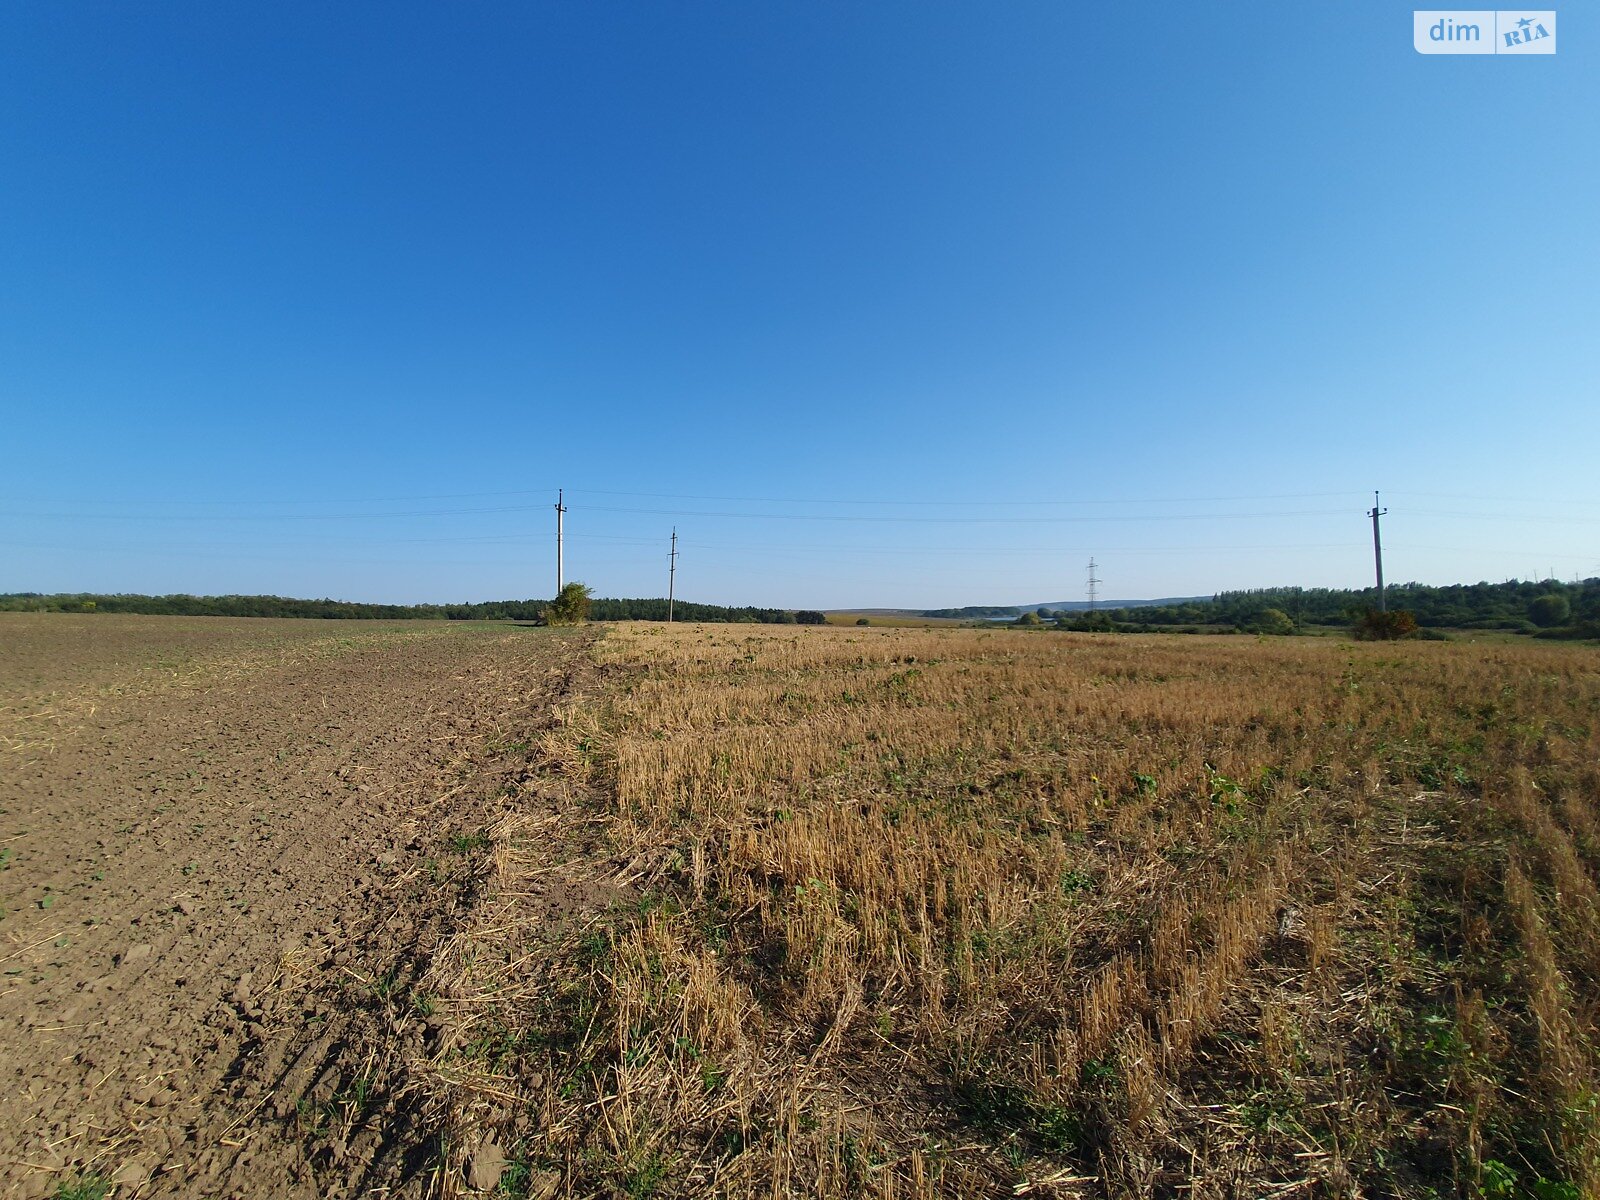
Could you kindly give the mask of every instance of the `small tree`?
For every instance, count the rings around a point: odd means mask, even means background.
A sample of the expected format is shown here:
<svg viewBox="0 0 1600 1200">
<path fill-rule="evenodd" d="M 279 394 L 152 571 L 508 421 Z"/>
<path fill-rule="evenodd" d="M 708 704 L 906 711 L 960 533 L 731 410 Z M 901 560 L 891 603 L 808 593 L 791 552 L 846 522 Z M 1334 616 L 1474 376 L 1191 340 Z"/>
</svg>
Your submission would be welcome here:
<svg viewBox="0 0 1600 1200">
<path fill-rule="evenodd" d="M 543 616 L 546 624 L 553 626 L 572 626 L 581 624 L 587 619 L 593 590 L 581 583 L 573 582 L 565 585 L 555 599 L 544 607 Z"/>
<path fill-rule="evenodd" d="M 870 626 L 870 620 L 865 617 L 861 617 L 854 623 L 858 626 Z"/>
<path fill-rule="evenodd" d="M 1538 597 L 1530 602 L 1528 610 L 1529 619 L 1536 625 L 1542 628 L 1551 628 L 1565 624 L 1571 616 L 1571 607 L 1567 597 L 1558 593 L 1549 593 Z"/>
<path fill-rule="evenodd" d="M 1037 612 L 1025 612 L 1018 617 L 1014 623 L 1019 626 L 1032 627 L 1042 626 L 1043 622 Z"/>
<path fill-rule="evenodd" d="M 1252 631 L 1263 634 L 1282 636 L 1293 634 L 1296 630 L 1292 619 L 1280 609 L 1268 607 L 1262 610 L 1256 615 L 1251 624 Z"/>
<path fill-rule="evenodd" d="M 1387 611 L 1367 610 L 1358 617 L 1352 630 L 1355 637 L 1361 640 L 1394 640 L 1410 636 L 1416 632 L 1418 628 L 1414 615 L 1407 610 L 1393 610 Z"/>
<path fill-rule="evenodd" d="M 1078 632 L 1115 632 L 1115 624 L 1107 612 L 1098 610 L 1091 612 L 1083 612 L 1076 616 L 1069 616 L 1063 610 L 1058 617 L 1055 628 Z"/>
<path fill-rule="evenodd" d="M 822 612 L 811 610 L 799 610 L 794 615 L 795 623 L 807 625 L 822 625 L 827 623 L 827 618 Z"/>
</svg>

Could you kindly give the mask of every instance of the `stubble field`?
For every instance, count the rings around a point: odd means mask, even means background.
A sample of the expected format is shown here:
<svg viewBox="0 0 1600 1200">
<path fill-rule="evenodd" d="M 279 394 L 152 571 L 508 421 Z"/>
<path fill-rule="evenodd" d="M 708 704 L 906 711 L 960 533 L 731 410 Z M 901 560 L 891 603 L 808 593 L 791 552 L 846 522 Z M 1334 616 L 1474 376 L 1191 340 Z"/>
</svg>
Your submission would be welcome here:
<svg viewBox="0 0 1600 1200">
<path fill-rule="evenodd" d="M 75 649 L 53 694 L 46 652 L 6 660 L 3 900 L 4 1171 L 40 1195 L 70 1179 L 118 1179 L 117 1194 L 361 1194 L 549 1196 L 1595 1196 L 1597 1178 L 1596 981 L 1600 974 L 1600 659 L 1591 648 L 897 629 L 622 625 L 568 639 L 510 627 L 326 625 L 277 637 L 261 621 L 159 673 Z M 23 633 L 78 645 L 59 618 Z"/>
</svg>

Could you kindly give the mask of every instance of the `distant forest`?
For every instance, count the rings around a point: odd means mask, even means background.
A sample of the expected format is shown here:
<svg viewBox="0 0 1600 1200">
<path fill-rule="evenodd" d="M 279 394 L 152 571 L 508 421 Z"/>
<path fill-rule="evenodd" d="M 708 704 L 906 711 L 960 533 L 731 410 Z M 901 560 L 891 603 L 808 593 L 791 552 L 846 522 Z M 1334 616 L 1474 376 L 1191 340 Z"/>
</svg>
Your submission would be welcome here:
<svg viewBox="0 0 1600 1200">
<path fill-rule="evenodd" d="M 1580 637 L 1600 634 L 1600 577 L 1572 583 L 1549 580 L 1440 586 L 1406 583 L 1386 588 L 1387 608 L 1409 611 L 1423 629 L 1501 629 L 1528 632 L 1567 630 Z M 1377 604 L 1376 588 L 1354 590 L 1288 587 L 1222 592 L 1207 600 L 1192 600 L 1174 604 L 1102 609 L 1089 619 L 1080 611 L 1032 610 L 1040 621 L 1055 618 L 1075 626 L 1094 621 L 1106 626 L 1129 630 L 1157 627 L 1216 627 L 1285 632 L 1287 628 L 1341 626 Z"/>
<path fill-rule="evenodd" d="M 1293 629 L 1342 626 L 1376 604 L 1376 591 L 1286 587 L 1223 592 L 1210 598 L 1098 610 L 1094 613 L 1044 607 L 1021 614 L 1028 623 L 1055 619 L 1064 628 L 1113 628 L 1129 631 L 1177 627 L 1287 632 Z M 0 611 L 106 612 L 169 615 L 325 618 L 340 619 L 538 620 L 546 601 L 537 599 L 437 605 L 390 605 L 267 596 L 223 596 L 0 593 Z M 1423 629 L 1502 629 L 1558 636 L 1600 636 L 1600 577 L 1576 583 L 1521 581 L 1435 587 L 1413 582 L 1387 588 L 1388 608 L 1408 610 Z M 731 607 L 675 601 L 674 618 L 684 621 L 783 624 L 822 624 L 826 618 L 821 612 L 773 608 Z M 591 620 L 666 620 L 665 598 L 596 599 L 590 605 Z M 1020 609 L 1002 606 L 930 610 L 926 615 L 1015 618 Z"/>
<path fill-rule="evenodd" d="M 0 595 L 0 611 L 103 612 L 161 615 L 359 619 L 538 620 L 547 601 L 536 599 L 441 605 L 383 605 L 325 599 L 313 600 L 266 596 L 220 596 L 105 594 L 58 594 L 17 593 Z M 825 619 L 821 613 L 768 608 L 718 606 L 675 601 L 673 618 L 684 621 L 783 624 L 821 624 Z M 595 599 L 590 602 L 589 617 L 593 620 L 666 620 L 667 599 Z"/>
</svg>

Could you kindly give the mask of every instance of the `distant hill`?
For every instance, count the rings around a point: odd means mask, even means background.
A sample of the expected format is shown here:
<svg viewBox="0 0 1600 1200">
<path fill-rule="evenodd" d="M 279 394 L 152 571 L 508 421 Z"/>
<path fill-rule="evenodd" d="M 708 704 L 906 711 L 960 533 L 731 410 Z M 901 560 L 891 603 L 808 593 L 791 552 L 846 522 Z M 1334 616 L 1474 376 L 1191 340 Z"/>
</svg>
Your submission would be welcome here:
<svg viewBox="0 0 1600 1200">
<path fill-rule="evenodd" d="M 1201 596 L 1173 597 L 1136 600 L 1096 600 L 1096 609 L 1133 608 L 1173 605 L 1211 600 L 1211 595 Z M 1047 602 L 1024 606 L 1020 611 L 1036 611 L 1040 606 L 1054 610 L 1087 611 L 1089 607 L 1088 601 L 1078 600 L 1074 601 Z"/>
<path fill-rule="evenodd" d="M 1074 600 L 1010 606 L 972 606 L 921 611 L 921 616 L 969 619 L 982 619 L 1016 617 L 1027 611 L 1035 611 L 1041 607 L 1055 611 L 1088 611 L 1088 601 Z M 1210 601 L 1213 597 L 1208 596 L 1176 597 L 1136 600 L 1105 600 L 1096 602 L 1096 609 L 1116 609 L 1174 605 Z"/>
</svg>

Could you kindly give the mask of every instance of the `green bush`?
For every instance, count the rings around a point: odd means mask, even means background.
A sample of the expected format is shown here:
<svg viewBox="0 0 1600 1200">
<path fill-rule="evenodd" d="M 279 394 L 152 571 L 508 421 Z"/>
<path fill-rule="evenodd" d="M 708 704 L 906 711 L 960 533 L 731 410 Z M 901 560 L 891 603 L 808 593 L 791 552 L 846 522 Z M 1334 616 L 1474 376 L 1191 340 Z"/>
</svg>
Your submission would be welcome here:
<svg viewBox="0 0 1600 1200">
<path fill-rule="evenodd" d="M 1418 628 L 1414 615 L 1407 610 L 1392 610 L 1386 611 L 1366 610 L 1356 621 L 1352 628 L 1353 635 L 1362 640 L 1394 640 L 1414 635 Z"/>
<path fill-rule="evenodd" d="M 593 591 L 587 586 L 577 582 L 565 584 L 555 599 L 544 607 L 543 616 L 545 623 L 552 626 L 572 626 L 582 624 L 588 616 Z"/>
<path fill-rule="evenodd" d="M 1295 633 L 1295 625 L 1291 618 L 1280 609 L 1270 607 L 1261 610 L 1250 624 L 1251 631 L 1258 633 L 1278 636 L 1289 635 Z"/>
<path fill-rule="evenodd" d="M 1562 627 L 1543 630 L 1533 635 L 1541 639 L 1566 640 L 1600 640 L 1600 620 L 1578 622 Z"/>
<path fill-rule="evenodd" d="M 1539 596 L 1530 602 L 1528 608 L 1528 618 L 1539 628 L 1551 628 L 1565 624 L 1571 617 L 1571 604 L 1565 596 L 1557 593 L 1550 593 Z"/>
</svg>

